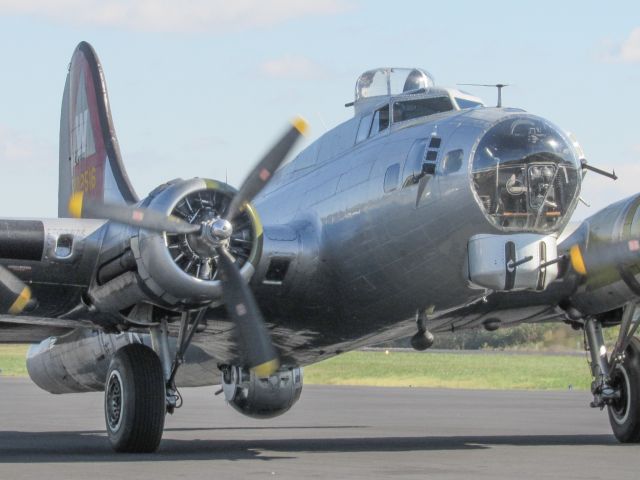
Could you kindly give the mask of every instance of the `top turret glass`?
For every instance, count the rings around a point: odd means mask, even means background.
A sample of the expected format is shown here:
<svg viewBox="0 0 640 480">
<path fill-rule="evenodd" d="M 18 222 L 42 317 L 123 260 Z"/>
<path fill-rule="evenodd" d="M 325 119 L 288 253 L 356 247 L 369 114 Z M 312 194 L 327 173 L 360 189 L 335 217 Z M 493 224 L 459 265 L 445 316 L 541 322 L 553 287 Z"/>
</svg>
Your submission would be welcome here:
<svg viewBox="0 0 640 480">
<path fill-rule="evenodd" d="M 359 77 L 356 83 L 355 98 L 355 102 L 374 97 L 395 95 L 428 89 L 434 85 L 434 79 L 429 73 L 421 69 L 413 68 L 380 68 L 365 72 Z"/>
</svg>

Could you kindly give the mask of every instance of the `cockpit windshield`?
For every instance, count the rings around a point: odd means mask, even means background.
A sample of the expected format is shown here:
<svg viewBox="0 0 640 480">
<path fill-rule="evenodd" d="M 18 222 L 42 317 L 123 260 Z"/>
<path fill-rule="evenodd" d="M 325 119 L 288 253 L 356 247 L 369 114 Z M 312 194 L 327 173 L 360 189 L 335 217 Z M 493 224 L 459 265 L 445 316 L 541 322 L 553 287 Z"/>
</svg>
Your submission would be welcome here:
<svg viewBox="0 0 640 480">
<path fill-rule="evenodd" d="M 428 88 L 434 85 L 434 81 L 432 76 L 424 70 L 415 68 L 382 68 L 365 72 L 358 78 L 356 83 L 355 100 L 357 102 L 364 99 L 379 96 L 387 96 L 400 94 Z"/>
<path fill-rule="evenodd" d="M 444 112 L 454 110 L 451 100 L 448 96 L 439 96 L 437 97 L 424 98 L 396 101 L 393 104 L 393 119 L 394 123 L 432 115 Z"/>
<path fill-rule="evenodd" d="M 576 154 L 570 143 L 559 130 L 540 118 L 526 115 L 518 115 L 502 121 L 490 129 L 479 142 L 474 156 L 472 170 L 472 184 L 475 194 L 485 213 L 492 223 L 504 230 L 527 230 L 545 232 L 554 231 L 567 221 L 575 206 L 579 192 L 580 177 L 579 164 Z"/>
</svg>

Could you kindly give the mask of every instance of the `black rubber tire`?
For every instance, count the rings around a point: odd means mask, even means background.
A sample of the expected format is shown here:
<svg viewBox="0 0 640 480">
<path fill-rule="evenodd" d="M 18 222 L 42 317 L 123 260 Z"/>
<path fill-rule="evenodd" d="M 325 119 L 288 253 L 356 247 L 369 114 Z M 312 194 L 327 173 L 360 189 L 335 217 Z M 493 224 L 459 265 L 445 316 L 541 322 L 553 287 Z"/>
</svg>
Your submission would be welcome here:
<svg viewBox="0 0 640 480">
<path fill-rule="evenodd" d="M 120 349 L 112 359 L 105 384 L 105 419 L 108 437 L 113 449 L 118 452 L 137 453 L 150 453 L 156 451 L 161 441 L 166 411 L 166 397 L 164 376 L 159 358 L 153 350 L 141 344 L 130 344 Z"/>
<path fill-rule="evenodd" d="M 627 348 L 624 362 L 616 367 L 612 375 L 613 385 L 622 388 L 622 398 L 608 407 L 609 420 L 615 437 L 622 443 L 640 443 L 640 339 L 634 337 Z"/>
</svg>

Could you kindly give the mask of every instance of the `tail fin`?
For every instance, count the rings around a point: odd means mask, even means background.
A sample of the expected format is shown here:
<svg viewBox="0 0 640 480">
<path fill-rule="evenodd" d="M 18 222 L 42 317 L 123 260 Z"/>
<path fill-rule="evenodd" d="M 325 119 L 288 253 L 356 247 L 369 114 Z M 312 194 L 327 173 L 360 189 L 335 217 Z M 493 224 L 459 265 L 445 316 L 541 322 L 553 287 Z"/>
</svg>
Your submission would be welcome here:
<svg viewBox="0 0 640 480">
<path fill-rule="evenodd" d="M 62 103 L 60 130 L 58 217 L 70 217 L 67 205 L 72 192 L 82 191 L 91 198 L 111 203 L 133 203 L 139 200 L 126 173 L 121 157 L 117 139 L 113 125 L 104 76 L 101 65 L 93 48 L 87 42 L 81 42 L 74 51 L 66 80 Z"/>
</svg>

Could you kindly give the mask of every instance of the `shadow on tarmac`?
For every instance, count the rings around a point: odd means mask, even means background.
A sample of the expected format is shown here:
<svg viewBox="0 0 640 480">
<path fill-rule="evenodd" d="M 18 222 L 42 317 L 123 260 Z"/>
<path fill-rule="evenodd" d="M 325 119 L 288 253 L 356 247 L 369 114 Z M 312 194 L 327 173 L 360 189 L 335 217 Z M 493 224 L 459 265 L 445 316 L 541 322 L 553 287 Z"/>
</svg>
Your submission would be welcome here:
<svg viewBox="0 0 640 480">
<path fill-rule="evenodd" d="M 105 432 L 99 431 L 30 432 L 0 431 L 0 464 L 62 462 L 124 462 L 204 460 L 260 460 L 265 461 L 297 458 L 294 454 L 304 452 L 392 452 L 478 450 L 489 449 L 495 446 L 602 446 L 615 445 L 621 448 L 612 435 L 557 435 L 503 436 L 449 436 L 320 438 L 246 439 L 185 440 L 167 439 L 162 441 L 159 451 L 153 454 L 116 454 L 111 450 Z M 197 429 L 179 428 L 166 431 L 237 430 L 263 430 L 260 428 L 245 428 Z M 364 428 L 365 427 L 282 427 L 282 429 Z"/>
</svg>

